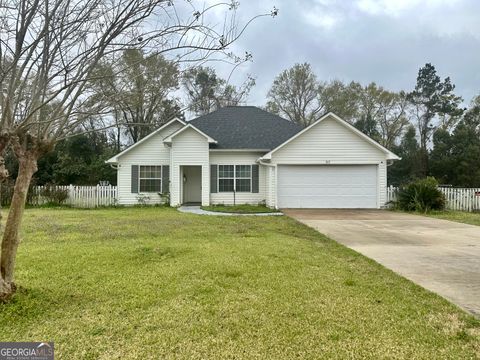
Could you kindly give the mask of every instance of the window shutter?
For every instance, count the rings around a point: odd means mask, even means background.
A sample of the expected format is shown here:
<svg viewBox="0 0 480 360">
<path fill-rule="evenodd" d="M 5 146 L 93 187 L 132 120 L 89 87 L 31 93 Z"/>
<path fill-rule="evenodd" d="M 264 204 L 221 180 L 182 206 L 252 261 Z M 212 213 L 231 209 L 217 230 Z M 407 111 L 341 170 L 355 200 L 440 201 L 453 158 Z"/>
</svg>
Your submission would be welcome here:
<svg viewBox="0 0 480 360">
<path fill-rule="evenodd" d="M 213 193 L 217 193 L 217 174 L 218 166 L 216 165 L 211 165 L 210 168 L 210 192 Z"/>
<path fill-rule="evenodd" d="M 255 165 L 252 165 L 252 193 L 259 193 L 259 165 Z"/>
<path fill-rule="evenodd" d="M 169 192 L 169 184 L 170 178 L 169 169 L 169 165 L 163 165 L 162 168 L 162 194 L 168 194 Z"/>
<path fill-rule="evenodd" d="M 138 187 L 139 179 L 139 166 L 137 165 L 132 165 L 131 168 L 131 193 L 138 193 L 139 191 Z"/>
</svg>

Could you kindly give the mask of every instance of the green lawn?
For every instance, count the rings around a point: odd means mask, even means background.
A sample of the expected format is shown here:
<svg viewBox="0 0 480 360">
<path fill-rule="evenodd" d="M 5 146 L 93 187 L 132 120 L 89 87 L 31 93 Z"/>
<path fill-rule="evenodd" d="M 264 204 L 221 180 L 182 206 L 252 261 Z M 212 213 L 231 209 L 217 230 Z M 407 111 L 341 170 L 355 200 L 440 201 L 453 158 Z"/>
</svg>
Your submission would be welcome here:
<svg viewBox="0 0 480 360">
<path fill-rule="evenodd" d="M 480 357 L 480 322 L 438 296 L 428 292 L 371 261 L 286 217 L 217 217 L 183 214 L 168 208 L 120 208 L 95 210 L 51 209 L 28 209 L 25 216 L 23 238 L 18 256 L 17 279 L 22 288 L 11 303 L 0 306 L 0 341 L 55 341 L 58 359 L 169 359 L 260 359 L 361 358 L 472 359 Z"/>
<path fill-rule="evenodd" d="M 269 208 L 264 205 L 258 205 L 242 204 L 240 205 L 218 205 L 202 206 L 201 208 L 208 211 L 220 212 L 235 213 L 243 214 L 260 213 L 269 213 L 278 212 L 277 210 Z"/>
<path fill-rule="evenodd" d="M 448 220 L 453 221 L 480 226 L 480 212 L 473 213 L 460 211 L 432 211 L 425 215 L 428 216 Z"/>
</svg>

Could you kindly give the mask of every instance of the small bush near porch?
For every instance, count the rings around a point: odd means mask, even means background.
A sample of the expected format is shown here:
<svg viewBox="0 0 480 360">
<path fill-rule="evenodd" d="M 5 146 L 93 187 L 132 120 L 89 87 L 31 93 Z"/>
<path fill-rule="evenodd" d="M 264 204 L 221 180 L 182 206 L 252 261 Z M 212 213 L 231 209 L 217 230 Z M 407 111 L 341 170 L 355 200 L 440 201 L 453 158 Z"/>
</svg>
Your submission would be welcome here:
<svg viewBox="0 0 480 360">
<path fill-rule="evenodd" d="M 184 214 L 169 208 L 123 208 L 95 210 L 54 209 L 27 209 L 22 243 L 19 250 L 17 280 L 22 287 L 11 303 L 0 305 L 0 341 L 55 341 L 58 359 L 169 358 L 247 359 L 340 358 L 477 358 L 480 353 L 480 329 L 478 321 L 439 297 L 394 274 L 381 266 L 286 217 L 219 217 Z"/>
</svg>

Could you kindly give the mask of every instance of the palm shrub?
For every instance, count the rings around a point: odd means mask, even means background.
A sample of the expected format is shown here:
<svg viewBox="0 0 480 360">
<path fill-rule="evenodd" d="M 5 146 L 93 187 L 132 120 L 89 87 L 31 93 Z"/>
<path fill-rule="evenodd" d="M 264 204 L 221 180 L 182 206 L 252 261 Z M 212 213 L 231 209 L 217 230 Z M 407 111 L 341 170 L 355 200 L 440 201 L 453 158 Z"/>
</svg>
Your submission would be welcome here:
<svg viewBox="0 0 480 360">
<path fill-rule="evenodd" d="M 407 211 L 416 211 L 425 213 L 431 210 L 443 210 L 445 207 L 445 196 L 438 188 L 438 181 L 433 177 L 427 177 L 425 178 L 413 181 L 405 185 L 400 187 L 395 204 L 395 206 L 399 209 Z"/>
</svg>

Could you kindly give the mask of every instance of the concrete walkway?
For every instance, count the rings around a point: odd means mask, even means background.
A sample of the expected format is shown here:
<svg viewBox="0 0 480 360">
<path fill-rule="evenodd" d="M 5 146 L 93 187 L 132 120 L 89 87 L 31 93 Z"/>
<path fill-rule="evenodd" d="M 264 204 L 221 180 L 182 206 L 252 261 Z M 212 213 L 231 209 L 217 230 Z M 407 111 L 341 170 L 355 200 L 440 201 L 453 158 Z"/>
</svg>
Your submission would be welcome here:
<svg viewBox="0 0 480 360">
<path fill-rule="evenodd" d="M 230 213 L 220 212 L 208 211 L 204 210 L 199 206 L 190 206 L 184 205 L 186 206 L 182 206 L 178 207 L 178 211 L 185 213 L 189 213 L 201 215 L 224 216 L 280 216 L 284 214 L 280 212 L 268 213 L 254 213 L 248 214 Z"/>
<path fill-rule="evenodd" d="M 378 210 L 325 210 L 321 209 L 309 210 L 287 209 L 284 213 L 316 229 L 320 232 L 361 253 L 420 285 L 442 296 L 475 315 L 480 316 L 480 226 L 470 225 L 421 216 Z"/>
</svg>

